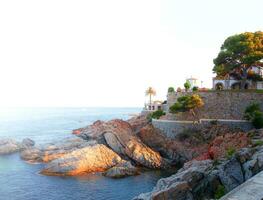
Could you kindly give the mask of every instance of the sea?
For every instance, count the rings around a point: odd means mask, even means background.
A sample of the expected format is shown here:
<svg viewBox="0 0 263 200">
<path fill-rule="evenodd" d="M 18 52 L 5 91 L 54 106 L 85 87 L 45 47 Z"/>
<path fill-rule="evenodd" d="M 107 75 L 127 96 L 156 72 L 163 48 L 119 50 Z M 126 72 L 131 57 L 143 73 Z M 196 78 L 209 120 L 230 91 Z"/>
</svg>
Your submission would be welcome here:
<svg viewBox="0 0 263 200">
<path fill-rule="evenodd" d="M 8 155 L 0 156 L 0 200 L 94 200 L 122 200 L 131 199 L 141 193 L 148 192 L 152 190 L 158 180 L 171 174 L 167 172 L 161 171 L 146 171 L 137 176 L 133 176 L 120 179 L 113 179 L 105 177 L 100 174 L 95 173 L 82 176 L 72 177 L 46 176 L 38 174 L 43 167 L 43 164 L 30 164 L 23 161 L 19 158 L 19 153 Z M 23 138 L 29 138 L 33 140 L 38 144 L 42 144 L 59 141 L 75 136 L 71 134 L 72 130 L 78 128 L 86 126 L 97 120 L 110 120 L 116 118 L 125 120 L 140 112 L 142 108 L 0 108 L 0 139 L 7 138 L 11 138 L 21 142 Z"/>
</svg>

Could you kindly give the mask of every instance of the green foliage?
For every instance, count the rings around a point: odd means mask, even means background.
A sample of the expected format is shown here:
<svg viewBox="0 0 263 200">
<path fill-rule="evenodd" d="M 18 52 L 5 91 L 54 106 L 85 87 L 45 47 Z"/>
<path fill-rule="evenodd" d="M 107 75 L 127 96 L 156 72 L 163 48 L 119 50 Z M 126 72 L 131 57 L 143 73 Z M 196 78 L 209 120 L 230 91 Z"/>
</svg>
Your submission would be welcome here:
<svg viewBox="0 0 263 200">
<path fill-rule="evenodd" d="M 169 87 L 168 89 L 168 93 L 172 93 L 176 91 L 175 90 L 173 87 Z"/>
<path fill-rule="evenodd" d="M 252 122 L 253 126 L 258 129 L 263 128 L 263 112 L 261 112 L 259 104 L 255 103 L 252 104 L 246 108 L 244 116 L 244 118 Z"/>
<path fill-rule="evenodd" d="M 193 92 L 197 92 L 198 91 L 198 87 L 196 86 L 195 86 L 192 88 Z"/>
<path fill-rule="evenodd" d="M 185 130 L 181 132 L 176 135 L 176 137 L 179 141 L 183 141 L 191 137 L 191 135 L 192 135 L 190 131 L 186 130 Z"/>
<path fill-rule="evenodd" d="M 161 110 L 157 110 L 157 111 L 151 113 L 146 117 L 150 120 L 153 119 L 158 119 L 162 116 L 166 114 L 165 112 Z"/>
<path fill-rule="evenodd" d="M 244 80 L 250 78 L 248 75 L 250 70 L 252 66 L 256 66 L 262 69 L 263 65 L 261 61 L 263 58 L 263 32 L 259 31 L 254 33 L 250 32 L 247 32 L 236 35 L 231 36 L 227 38 L 224 42 L 218 55 L 214 60 L 214 66 L 213 70 L 217 75 L 219 77 L 223 77 L 228 74 L 234 76 L 239 79 Z"/>
<path fill-rule="evenodd" d="M 257 129 L 263 128 L 263 112 L 259 111 L 255 111 L 254 114 L 254 118 L 253 116 L 252 122 L 253 126 Z"/>
<path fill-rule="evenodd" d="M 225 187 L 222 185 L 218 185 L 217 189 L 216 189 L 214 197 L 216 198 L 214 199 L 219 199 L 224 196 L 226 192 L 225 191 Z"/>
<path fill-rule="evenodd" d="M 261 140 L 259 140 L 255 142 L 254 145 L 255 146 L 263 146 L 263 141 Z"/>
<path fill-rule="evenodd" d="M 244 116 L 244 118 L 248 120 L 252 120 L 254 116 L 255 111 L 259 111 L 260 109 L 260 107 L 258 103 L 254 103 L 250 105 L 246 108 Z"/>
<path fill-rule="evenodd" d="M 226 153 L 226 157 L 229 159 L 236 153 L 236 149 L 232 148 L 234 147 L 229 147 L 231 148 L 228 148 Z"/>
<path fill-rule="evenodd" d="M 170 112 L 173 113 L 184 112 L 192 110 L 203 106 L 204 104 L 202 99 L 199 95 L 195 94 L 191 95 L 189 95 L 183 96 L 178 98 L 176 103 L 170 107 Z"/>
<path fill-rule="evenodd" d="M 184 83 L 184 87 L 187 92 L 190 88 L 191 86 L 191 85 L 189 81 L 187 81 Z"/>
</svg>

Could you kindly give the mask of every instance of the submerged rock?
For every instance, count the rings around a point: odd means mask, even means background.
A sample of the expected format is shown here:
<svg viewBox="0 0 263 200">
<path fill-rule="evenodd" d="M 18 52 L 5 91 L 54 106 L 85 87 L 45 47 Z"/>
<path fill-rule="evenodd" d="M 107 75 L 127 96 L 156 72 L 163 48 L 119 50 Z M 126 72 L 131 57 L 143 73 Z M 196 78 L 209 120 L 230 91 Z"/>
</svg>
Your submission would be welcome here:
<svg viewBox="0 0 263 200">
<path fill-rule="evenodd" d="M 118 164 L 122 160 L 121 157 L 111 150 L 104 145 L 100 144 L 95 145 L 86 147 L 75 150 L 54 160 L 47 164 L 45 168 L 41 172 L 42 174 L 49 175 L 65 175 L 70 176 L 93 172 L 102 172 Z"/>
</svg>

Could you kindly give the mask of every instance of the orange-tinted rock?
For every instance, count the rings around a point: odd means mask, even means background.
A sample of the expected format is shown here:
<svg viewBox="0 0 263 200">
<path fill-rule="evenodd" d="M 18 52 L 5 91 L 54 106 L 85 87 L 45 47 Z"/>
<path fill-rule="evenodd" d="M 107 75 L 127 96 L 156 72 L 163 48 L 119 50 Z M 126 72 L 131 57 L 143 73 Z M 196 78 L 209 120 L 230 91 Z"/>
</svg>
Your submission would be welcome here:
<svg viewBox="0 0 263 200">
<path fill-rule="evenodd" d="M 71 152 L 59 158 L 54 160 L 47 164 L 45 168 L 41 172 L 42 174 L 49 175 L 64 175 L 71 176 L 78 175 L 86 173 L 95 172 L 102 172 L 118 164 L 122 159 L 114 152 L 108 148 L 104 145 L 97 145 L 85 147 Z"/>
</svg>

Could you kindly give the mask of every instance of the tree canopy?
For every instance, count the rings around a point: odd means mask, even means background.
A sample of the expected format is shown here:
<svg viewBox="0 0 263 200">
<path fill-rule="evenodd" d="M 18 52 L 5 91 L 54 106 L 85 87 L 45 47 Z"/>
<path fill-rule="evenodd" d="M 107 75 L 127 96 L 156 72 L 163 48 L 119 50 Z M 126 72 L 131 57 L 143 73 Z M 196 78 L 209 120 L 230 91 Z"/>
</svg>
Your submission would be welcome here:
<svg viewBox="0 0 263 200">
<path fill-rule="evenodd" d="M 189 95 L 183 96 L 178 98 L 176 103 L 170 107 L 170 112 L 173 113 L 182 112 L 191 111 L 195 116 L 194 110 L 198 108 L 203 106 L 204 104 L 203 100 L 202 99 L 199 95 L 195 94 L 191 95 Z"/>
<path fill-rule="evenodd" d="M 252 67 L 256 67 L 261 68 L 263 67 L 263 32 L 259 31 L 254 33 L 250 32 L 246 32 L 228 37 L 224 42 L 218 55 L 214 60 L 214 66 L 213 70 L 217 75 L 219 77 L 224 77 L 225 75 L 229 75 L 233 76 L 238 79 L 245 81 L 250 78 L 253 79 L 253 74 L 249 73 Z"/>
<path fill-rule="evenodd" d="M 191 85 L 191 83 L 187 80 L 184 84 L 185 90 L 188 91 L 190 89 Z"/>
</svg>

